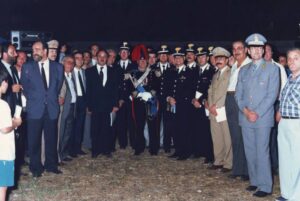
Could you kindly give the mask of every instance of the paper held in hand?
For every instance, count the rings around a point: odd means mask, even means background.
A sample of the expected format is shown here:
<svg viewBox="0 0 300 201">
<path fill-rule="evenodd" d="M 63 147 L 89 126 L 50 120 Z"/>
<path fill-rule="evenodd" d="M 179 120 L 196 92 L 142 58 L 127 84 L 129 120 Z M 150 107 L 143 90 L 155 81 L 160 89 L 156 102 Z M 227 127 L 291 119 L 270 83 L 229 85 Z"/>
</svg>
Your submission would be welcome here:
<svg viewBox="0 0 300 201">
<path fill-rule="evenodd" d="M 110 126 L 112 126 L 116 118 L 116 114 L 117 116 L 116 112 L 111 112 L 110 115 Z"/>
<path fill-rule="evenodd" d="M 14 116 L 16 118 L 20 118 L 21 117 L 22 107 L 18 105 L 16 105 Z"/>
<path fill-rule="evenodd" d="M 196 91 L 195 96 L 196 99 L 199 99 L 203 94 L 198 91 Z"/>
<path fill-rule="evenodd" d="M 226 121 L 227 120 L 225 107 L 224 106 L 220 108 L 218 108 L 216 109 L 217 113 L 216 120 L 218 123 L 221 122 Z"/>
</svg>

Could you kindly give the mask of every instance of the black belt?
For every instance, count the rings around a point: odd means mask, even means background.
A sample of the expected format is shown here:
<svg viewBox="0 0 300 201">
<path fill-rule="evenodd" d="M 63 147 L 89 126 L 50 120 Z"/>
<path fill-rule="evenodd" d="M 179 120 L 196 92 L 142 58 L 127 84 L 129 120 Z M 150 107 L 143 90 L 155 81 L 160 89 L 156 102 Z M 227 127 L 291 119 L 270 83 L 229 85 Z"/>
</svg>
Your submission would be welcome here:
<svg viewBox="0 0 300 201">
<path fill-rule="evenodd" d="M 283 119 L 300 119 L 300 117 L 294 117 L 282 116 Z"/>
<path fill-rule="evenodd" d="M 235 91 L 227 91 L 227 94 L 235 94 Z"/>
</svg>

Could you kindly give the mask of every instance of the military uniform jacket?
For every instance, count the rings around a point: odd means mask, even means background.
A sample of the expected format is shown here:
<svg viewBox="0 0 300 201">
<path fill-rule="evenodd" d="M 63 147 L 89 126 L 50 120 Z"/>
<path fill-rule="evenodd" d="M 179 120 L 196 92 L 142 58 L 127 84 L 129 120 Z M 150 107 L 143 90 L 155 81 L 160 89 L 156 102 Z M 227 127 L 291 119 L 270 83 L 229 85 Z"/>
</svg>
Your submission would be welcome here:
<svg viewBox="0 0 300 201">
<path fill-rule="evenodd" d="M 124 76 L 126 73 L 130 73 L 137 69 L 137 65 L 136 64 L 129 61 L 127 66 L 126 69 L 123 69 L 121 66 L 120 61 L 116 63 L 114 67 L 118 76 L 118 91 L 119 97 L 118 96 L 119 101 L 121 99 L 125 101 L 128 101 L 130 94 L 131 93 L 130 90 L 131 81 L 130 80 L 126 80 L 125 81 Z"/>
<path fill-rule="evenodd" d="M 150 77 L 153 90 L 155 90 L 157 93 L 158 100 L 159 100 L 161 104 L 164 103 L 166 103 L 166 93 L 168 82 L 170 81 L 169 77 L 170 72 L 176 67 L 170 65 L 168 62 L 166 65 L 166 70 L 162 72 L 160 66 L 158 62 L 153 68 L 151 72 L 151 77 Z"/>
<path fill-rule="evenodd" d="M 194 68 L 193 71 L 193 75 L 195 76 L 194 83 L 194 93 L 195 95 L 197 90 L 199 92 L 203 95 L 198 100 L 202 105 L 204 100 L 207 100 L 208 96 L 208 90 L 212 80 L 214 73 L 215 75 L 215 70 L 211 65 L 207 63 L 205 66 L 204 70 L 201 72 L 200 73 L 200 68 L 203 69 L 199 66 L 196 67 L 198 68 Z"/>
<path fill-rule="evenodd" d="M 153 90 L 151 82 L 150 75 L 151 72 L 149 72 L 149 73 L 145 79 L 143 80 L 141 84 L 143 88 L 144 88 L 146 92 L 150 92 L 152 95 L 153 96 L 157 95 L 156 94 L 156 92 L 157 91 Z M 138 71 L 140 70 L 136 70 L 132 72 L 131 75 L 133 79 L 137 80 L 146 72 Z M 130 84 L 128 89 L 129 89 L 131 95 L 133 95 L 133 91 L 134 92 L 137 92 L 135 93 L 134 94 L 137 95 L 138 93 L 137 89 L 133 86 L 132 82 L 130 80 L 128 81 L 132 84 Z M 134 97 L 132 98 L 136 98 L 136 96 L 133 96 Z"/>
<path fill-rule="evenodd" d="M 171 82 L 168 82 L 167 91 L 166 93 L 167 97 L 173 97 L 176 101 L 176 105 L 188 103 L 189 104 L 191 104 L 191 102 L 194 97 L 193 82 L 194 84 L 193 78 L 193 74 L 192 70 L 185 66 L 184 66 L 180 73 L 178 73 L 178 69 L 173 69 L 171 70 L 168 78 Z"/>
<path fill-rule="evenodd" d="M 270 62 L 263 60 L 258 68 L 255 71 L 254 68 L 253 61 L 241 68 L 239 73 L 237 86 L 235 96 L 236 101 L 240 110 L 239 117 L 239 122 L 240 126 L 248 127 L 252 128 L 263 127 L 272 127 L 274 123 L 274 109 L 273 105 L 277 97 L 279 88 L 279 70 L 277 66 Z M 255 123 L 249 122 L 243 113 L 243 110 L 245 107 L 257 113 L 259 117 Z"/>
</svg>

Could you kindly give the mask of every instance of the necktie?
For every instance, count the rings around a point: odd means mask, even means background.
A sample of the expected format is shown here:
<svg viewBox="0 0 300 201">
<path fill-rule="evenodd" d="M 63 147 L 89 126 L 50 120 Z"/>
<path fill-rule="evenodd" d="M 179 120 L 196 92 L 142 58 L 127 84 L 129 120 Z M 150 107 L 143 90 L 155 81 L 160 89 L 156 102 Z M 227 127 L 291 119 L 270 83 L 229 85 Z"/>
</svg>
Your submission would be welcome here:
<svg viewBox="0 0 300 201">
<path fill-rule="evenodd" d="M 125 60 L 124 62 L 123 60 L 122 65 L 123 70 L 127 70 L 125 68 Z"/>
<path fill-rule="evenodd" d="M 202 74 L 202 68 L 200 66 L 199 72 L 199 76 L 203 75 Z"/>
<path fill-rule="evenodd" d="M 163 69 L 162 73 L 166 70 L 165 65 L 163 65 L 162 68 Z"/>
<path fill-rule="evenodd" d="M 15 73 L 14 74 L 13 66 L 10 66 L 10 69 L 11 71 L 14 84 L 18 84 L 18 80 Z"/>
<path fill-rule="evenodd" d="M 221 76 L 221 70 L 218 70 L 217 76 L 217 80 L 219 80 Z"/>
<path fill-rule="evenodd" d="M 78 71 L 78 78 L 80 85 L 80 86 L 82 93 L 83 97 L 85 95 L 85 91 L 83 83 L 82 77 L 80 73 L 80 71 Z"/>
<path fill-rule="evenodd" d="M 44 63 L 41 63 L 41 73 L 44 86 L 45 90 L 49 89 L 48 88 L 46 77 L 44 67 Z"/>
<path fill-rule="evenodd" d="M 258 68 L 256 64 L 253 64 L 253 71 L 254 73 L 257 69 Z"/>
<path fill-rule="evenodd" d="M 104 76 L 103 71 L 103 67 L 100 67 L 100 71 L 99 74 L 101 86 L 103 86 L 103 78 Z"/>
</svg>

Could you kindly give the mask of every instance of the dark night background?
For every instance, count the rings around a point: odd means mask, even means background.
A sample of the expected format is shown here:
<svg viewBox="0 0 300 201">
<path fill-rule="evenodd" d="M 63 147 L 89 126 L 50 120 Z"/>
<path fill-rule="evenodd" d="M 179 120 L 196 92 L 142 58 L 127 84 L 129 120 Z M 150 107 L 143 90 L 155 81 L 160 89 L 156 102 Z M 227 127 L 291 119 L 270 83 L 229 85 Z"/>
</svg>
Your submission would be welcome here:
<svg viewBox="0 0 300 201">
<path fill-rule="evenodd" d="M 0 36 L 8 37 L 10 30 L 23 30 L 46 31 L 53 32 L 56 39 L 67 41 L 122 41 L 124 40 L 145 41 L 229 41 L 235 39 L 245 39 L 250 33 L 257 32 L 264 34 L 270 40 L 297 40 L 300 33 L 299 22 L 300 24 L 300 1 L 258 0 L 208 0 L 204 1 L 200 0 L 82 0 L 63 0 L 59 1 L 55 0 L 1 0 Z"/>
</svg>

